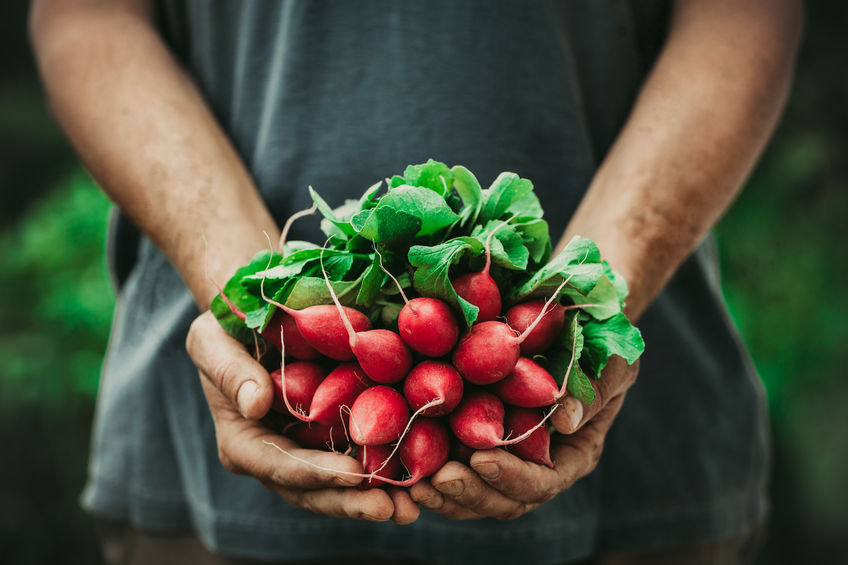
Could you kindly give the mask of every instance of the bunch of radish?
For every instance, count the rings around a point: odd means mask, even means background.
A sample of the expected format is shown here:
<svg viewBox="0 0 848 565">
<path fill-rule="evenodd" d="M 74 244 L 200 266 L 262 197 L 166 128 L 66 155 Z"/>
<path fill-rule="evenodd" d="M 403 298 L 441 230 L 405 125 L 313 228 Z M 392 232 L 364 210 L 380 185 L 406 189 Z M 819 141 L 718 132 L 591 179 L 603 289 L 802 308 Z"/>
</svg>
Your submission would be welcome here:
<svg viewBox="0 0 848 565">
<path fill-rule="evenodd" d="M 323 245 L 284 241 L 291 221 L 285 226 L 279 252 L 262 252 L 228 282 L 212 305 L 225 330 L 255 348 L 261 361 L 277 367 L 272 373 L 276 396 L 273 407 L 279 429 L 303 447 L 344 452 L 356 457 L 364 469 L 362 487 L 411 485 L 441 468 L 450 458 L 467 463 L 474 450 L 503 448 L 528 461 L 552 467 L 548 419 L 566 393 L 590 404 L 594 398 L 589 376 L 597 378 L 610 355 L 619 354 L 632 364 L 645 347 L 638 332 L 621 313 L 626 287 L 589 240 L 575 237 L 563 253 L 550 261 L 550 239 L 530 182 L 511 173 L 503 174 L 485 191 L 464 167 L 450 168 L 431 160 L 387 181 L 388 191 L 379 196 L 380 183 L 334 210 L 311 190 L 328 241 Z"/>
</svg>

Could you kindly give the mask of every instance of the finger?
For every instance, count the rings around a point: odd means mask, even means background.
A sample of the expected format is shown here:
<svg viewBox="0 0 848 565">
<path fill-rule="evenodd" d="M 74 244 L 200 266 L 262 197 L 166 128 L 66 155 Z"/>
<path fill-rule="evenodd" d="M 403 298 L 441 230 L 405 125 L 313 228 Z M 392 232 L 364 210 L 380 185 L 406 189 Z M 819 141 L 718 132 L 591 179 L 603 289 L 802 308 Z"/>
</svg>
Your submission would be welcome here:
<svg viewBox="0 0 848 565">
<path fill-rule="evenodd" d="M 381 489 L 373 489 L 363 490 L 352 488 L 332 488 L 313 490 L 301 490 L 280 488 L 271 483 L 265 486 L 277 492 L 282 497 L 290 503 L 318 514 L 342 518 L 351 518 L 370 521 L 383 522 L 391 519 L 395 511 L 395 507 L 389 494 Z"/>
<path fill-rule="evenodd" d="M 311 489 L 340 486 L 354 486 L 363 480 L 344 473 L 362 473 L 362 467 L 354 458 L 338 453 L 301 449 L 290 439 L 272 432 L 260 423 L 240 417 L 228 400 L 208 379 L 202 379 L 201 383 L 213 416 L 221 463 L 231 472 L 250 475 L 283 488 Z"/>
<path fill-rule="evenodd" d="M 417 482 L 410 490 L 410 495 L 412 499 L 428 510 L 454 520 L 476 519 L 480 519 L 484 517 L 446 497 L 432 486 L 429 481 L 426 480 Z"/>
<path fill-rule="evenodd" d="M 499 519 L 510 519 L 518 516 L 526 512 L 526 505 L 522 502 L 509 498 L 483 481 L 477 474 L 468 467 L 457 462 L 449 462 L 430 478 L 430 482 L 445 498 L 482 516 L 491 517 Z"/>
<path fill-rule="evenodd" d="M 489 485 L 510 499 L 530 504 L 538 504 L 551 499 L 560 492 L 562 481 L 556 469 L 551 469 L 545 466 L 522 460 L 518 457 L 501 449 L 492 449 L 473 453 L 471 460 L 472 469 Z"/>
<path fill-rule="evenodd" d="M 586 405 L 578 399 L 567 395 L 560 403 L 561 408 L 554 412 L 550 419 L 553 426 L 560 434 L 570 434 L 580 429 L 606 406 L 609 400 L 622 394 L 635 382 L 638 371 L 638 361 L 629 366 L 624 359 L 613 355 L 604 369 L 600 379 L 589 379 L 595 393 L 595 401 L 590 405 Z"/>
<path fill-rule="evenodd" d="M 405 489 L 394 487 L 388 487 L 387 491 L 392 500 L 394 507 L 394 513 L 391 519 L 396 523 L 402 525 L 410 524 L 417 520 L 420 513 L 420 508 L 411 498 L 409 492 Z"/>
<path fill-rule="evenodd" d="M 194 320 L 187 336 L 186 345 L 187 351 L 205 379 L 214 384 L 245 418 L 256 420 L 267 414 L 273 401 L 273 386 L 268 372 L 245 349 L 240 343 L 226 333 L 210 311 L 208 311 Z"/>
<path fill-rule="evenodd" d="M 552 435 L 551 456 L 559 480 L 558 491 L 568 489 L 579 479 L 589 474 L 596 468 L 602 452 L 606 435 L 623 402 L 624 393 L 610 400 L 604 409 L 599 412 L 578 431 L 569 435 L 560 435 L 556 433 Z"/>
</svg>

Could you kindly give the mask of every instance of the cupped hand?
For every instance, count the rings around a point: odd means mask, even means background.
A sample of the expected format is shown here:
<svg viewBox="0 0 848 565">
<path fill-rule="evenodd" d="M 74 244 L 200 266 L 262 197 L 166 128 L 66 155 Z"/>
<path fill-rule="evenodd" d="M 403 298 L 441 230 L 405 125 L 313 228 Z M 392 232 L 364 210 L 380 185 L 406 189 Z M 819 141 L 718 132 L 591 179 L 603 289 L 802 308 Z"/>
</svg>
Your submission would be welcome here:
<svg viewBox="0 0 848 565">
<path fill-rule="evenodd" d="M 202 386 L 214 421 L 219 458 L 224 467 L 234 473 L 252 476 L 290 503 L 320 514 L 376 521 L 392 520 L 403 525 L 417 520 L 419 509 L 403 489 L 379 489 L 361 490 L 355 487 L 363 479 L 338 473 L 362 473 L 362 467 L 354 458 L 341 454 L 301 448 L 290 439 L 273 432 L 258 421 L 269 412 L 273 399 L 273 386 L 268 372 L 250 356 L 243 346 L 224 331 L 208 310 L 194 321 L 187 337 L 187 350 L 199 370 Z"/>
<path fill-rule="evenodd" d="M 602 451 L 606 435 L 623 402 L 626 391 L 635 381 L 638 370 L 638 362 L 629 367 L 621 358 L 613 357 L 605 368 L 601 379 L 591 381 L 597 395 L 592 405 L 586 406 L 572 397 L 564 398 L 550 420 L 557 431 L 551 435 L 551 457 L 555 467 L 551 468 L 522 460 L 502 449 L 495 449 L 475 452 L 470 461 L 471 467 L 455 462 L 449 462 L 429 479 L 414 485 L 410 492 L 413 500 L 432 511 L 454 519 L 465 519 L 489 517 L 500 519 L 514 519 L 532 510 L 573 485 L 576 481 L 592 472 L 596 467 Z"/>
</svg>

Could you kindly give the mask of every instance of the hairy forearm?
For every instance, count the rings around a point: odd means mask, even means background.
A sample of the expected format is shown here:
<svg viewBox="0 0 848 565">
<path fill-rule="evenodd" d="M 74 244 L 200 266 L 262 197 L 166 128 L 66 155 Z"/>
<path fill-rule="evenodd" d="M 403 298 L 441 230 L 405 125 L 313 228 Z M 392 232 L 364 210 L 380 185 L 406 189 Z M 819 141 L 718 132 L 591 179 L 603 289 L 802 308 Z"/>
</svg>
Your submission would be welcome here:
<svg viewBox="0 0 848 565">
<path fill-rule="evenodd" d="M 626 311 L 633 319 L 640 315 L 678 267 L 728 207 L 746 179 L 776 123 L 788 93 L 803 18 L 798 3 L 790 0 L 754 0 L 747 2 L 716 0 L 679 1 L 673 16 L 668 40 L 636 103 L 623 130 L 597 172 L 588 191 L 567 228 L 560 247 L 575 233 L 594 239 L 613 267 L 625 276 L 632 287 Z"/>
<path fill-rule="evenodd" d="M 204 235 L 209 244 L 208 275 L 222 282 L 255 251 L 266 245 L 263 230 L 275 235 L 277 228 L 240 160 L 191 80 L 175 61 L 152 26 L 147 1 L 92 2 L 59 0 L 34 2 L 31 23 L 32 40 L 52 110 L 88 169 L 118 206 L 161 248 L 175 265 L 201 307 L 207 307 L 215 291 L 206 279 Z"/>
</svg>

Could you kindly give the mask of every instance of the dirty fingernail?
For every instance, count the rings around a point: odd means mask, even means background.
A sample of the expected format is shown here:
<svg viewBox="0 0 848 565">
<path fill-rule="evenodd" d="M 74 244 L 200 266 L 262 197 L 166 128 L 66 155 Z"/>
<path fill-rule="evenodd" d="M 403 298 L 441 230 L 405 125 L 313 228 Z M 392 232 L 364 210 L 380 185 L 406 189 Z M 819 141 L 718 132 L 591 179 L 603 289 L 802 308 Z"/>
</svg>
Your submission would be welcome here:
<svg viewBox="0 0 848 565">
<path fill-rule="evenodd" d="M 493 462 L 485 462 L 473 466 L 474 470 L 482 477 L 489 480 L 497 479 L 500 475 L 501 471 L 499 466 Z"/>
<path fill-rule="evenodd" d="M 463 482 L 460 480 L 455 480 L 433 485 L 436 489 L 450 496 L 458 496 L 463 493 L 464 487 Z"/>
<path fill-rule="evenodd" d="M 237 394 L 237 401 L 239 410 L 244 417 L 247 418 L 254 397 L 258 391 L 258 387 L 254 381 L 246 381 L 240 387 Z"/>
<path fill-rule="evenodd" d="M 425 498 L 420 501 L 420 504 L 426 508 L 431 509 L 437 509 L 443 506 L 444 502 L 443 498 L 440 494 L 436 493 L 432 495 Z"/>
<path fill-rule="evenodd" d="M 386 518 L 378 517 L 365 513 L 361 513 L 361 517 L 365 520 L 376 522 L 382 522 L 387 520 Z"/>
</svg>

